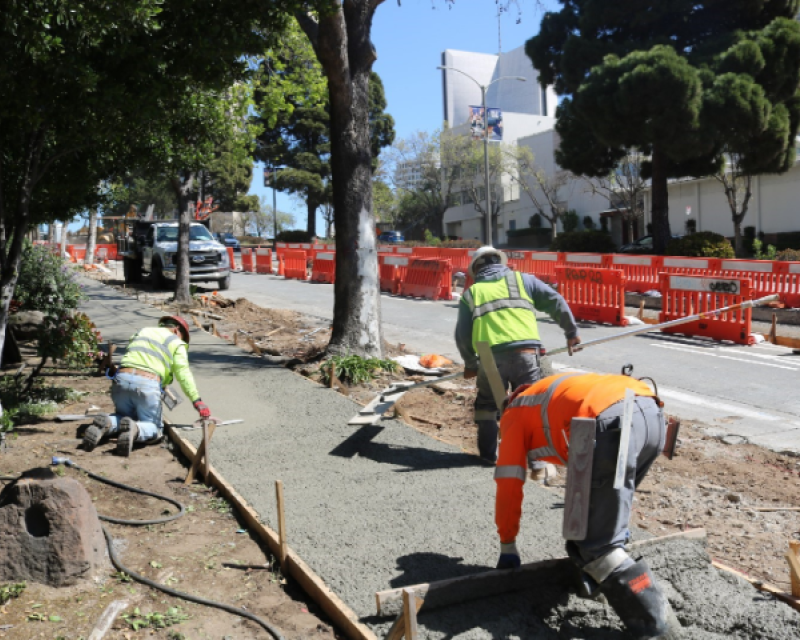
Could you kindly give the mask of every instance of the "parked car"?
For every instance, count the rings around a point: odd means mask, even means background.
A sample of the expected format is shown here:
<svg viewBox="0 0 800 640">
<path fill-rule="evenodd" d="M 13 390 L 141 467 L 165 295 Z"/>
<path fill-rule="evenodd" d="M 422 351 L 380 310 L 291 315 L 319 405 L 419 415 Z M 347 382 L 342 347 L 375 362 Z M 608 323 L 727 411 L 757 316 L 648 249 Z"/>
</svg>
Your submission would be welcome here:
<svg viewBox="0 0 800 640">
<path fill-rule="evenodd" d="M 225 246 L 232 248 L 235 252 L 239 252 L 241 249 L 240 244 L 237 238 L 232 233 L 228 232 L 219 232 L 215 234 L 218 241 Z"/>
<path fill-rule="evenodd" d="M 390 244 L 401 243 L 405 241 L 404 236 L 401 232 L 397 231 L 383 231 L 378 237 L 378 242 L 386 244 Z"/>
<path fill-rule="evenodd" d="M 652 235 L 646 235 L 629 244 L 624 245 L 619 249 L 619 253 L 650 254 L 653 252 L 653 239 Z M 672 235 L 672 239 L 678 239 L 684 236 L 681 235 Z"/>
</svg>

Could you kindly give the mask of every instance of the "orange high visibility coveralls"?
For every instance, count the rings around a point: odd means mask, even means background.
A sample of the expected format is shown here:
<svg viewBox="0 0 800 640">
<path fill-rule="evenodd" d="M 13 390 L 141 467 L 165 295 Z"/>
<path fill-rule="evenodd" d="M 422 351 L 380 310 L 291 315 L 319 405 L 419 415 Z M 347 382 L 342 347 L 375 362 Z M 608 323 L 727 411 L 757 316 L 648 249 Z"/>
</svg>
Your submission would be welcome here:
<svg viewBox="0 0 800 640">
<path fill-rule="evenodd" d="M 495 476 L 497 485 L 495 518 L 501 543 L 515 542 L 519 529 L 523 498 L 523 486 L 526 476 L 528 453 L 534 458 L 560 465 L 567 465 L 571 419 L 575 417 L 594 418 L 612 405 L 624 399 L 626 389 L 631 388 L 637 396 L 654 397 L 654 392 L 645 382 L 623 375 L 579 374 L 561 374 L 545 378 L 535 383 L 514 398 L 504 413 L 500 425 L 501 438 Z"/>
</svg>

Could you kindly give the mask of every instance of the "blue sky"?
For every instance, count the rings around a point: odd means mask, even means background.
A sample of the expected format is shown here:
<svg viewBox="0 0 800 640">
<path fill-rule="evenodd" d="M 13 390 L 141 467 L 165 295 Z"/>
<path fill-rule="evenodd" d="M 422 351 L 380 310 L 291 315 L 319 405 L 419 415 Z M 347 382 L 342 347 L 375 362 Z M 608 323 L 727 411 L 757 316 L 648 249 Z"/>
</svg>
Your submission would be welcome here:
<svg viewBox="0 0 800 640">
<path fill-rule="evenodd" d="M 433 131 L 442 125 L 443 115 L 441 88 L 441 72 L 436 68 L 440 63 L 442 50 L 451 49 L 489 53 L 498 53 L 498 29 L 497 6 L 493 0 L 457 0 L 450 6 L 443 0 L 402 0 L 402 6 L 398 6 L 396 0 L 386 0 L 377 10 L 373 24 L 372 37 L 378 56 L 374 69 L 381 77 L 385 87 L 389 113 L 394 117 L 397 138 L 402 139 L 417 131 Z M 506 52 L 523 45 L 525 41 L 537 33 L 542 14 L 537 0 L 518 0 L 521 13 L 513 6 L 500 19 L 502 51 Z M 278 192 L 277 209 L 295 214 L 295 228 L 305 228 L 305 207 L 288 196 Z M 267 195 L 271 205 L 272 191 L 263 187 L 263 167 L 257 164 L 250 194 Z M 556 0 L 545 0 L 544 5 L 548 10 L 558 10 Z M 324 233 L 322 218 L 318 215 L 317 230 Z"/>
</svg>

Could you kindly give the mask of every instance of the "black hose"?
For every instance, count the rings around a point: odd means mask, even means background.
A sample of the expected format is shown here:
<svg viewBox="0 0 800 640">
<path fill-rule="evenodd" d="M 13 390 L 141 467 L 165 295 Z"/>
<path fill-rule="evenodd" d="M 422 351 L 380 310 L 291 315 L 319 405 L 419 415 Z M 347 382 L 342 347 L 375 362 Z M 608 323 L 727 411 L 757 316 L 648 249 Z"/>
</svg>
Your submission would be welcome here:
<svg viewBox="0 0 800 640">
<path fill-rule="evenodd" d="M 106 540 L 110 558 L 113 565 L 119 570 L 139 582 L 175 597 L 206 606 L 219 609 L 250 620 L 261 626 L 277 640 L 286 640 L 280 631 L 269 622 L 245 610 L 220 602 L 204 598 L 176 590 L 149 579 L 129 569 L 121 563 L 114 550 L 113 539 L 106 527 L 101 525 Z M 160 524 L 175 520 L 185 515 L 185 506 L 173 498 L 157 494 L 97 475 L 64 458 L 53 458 L 53 465 L 62 463 L 69 467 L 84 472 L 90 477 L 99 481 L 124 490 L 156 498 L 170 503 L 180 508 L 178 513 L 158 519 L 150 520 L 124 520 L 98 514 L 99 519 L 109 522 L 133 526 L 143 526 L 151 524 Z"/>
</svg>

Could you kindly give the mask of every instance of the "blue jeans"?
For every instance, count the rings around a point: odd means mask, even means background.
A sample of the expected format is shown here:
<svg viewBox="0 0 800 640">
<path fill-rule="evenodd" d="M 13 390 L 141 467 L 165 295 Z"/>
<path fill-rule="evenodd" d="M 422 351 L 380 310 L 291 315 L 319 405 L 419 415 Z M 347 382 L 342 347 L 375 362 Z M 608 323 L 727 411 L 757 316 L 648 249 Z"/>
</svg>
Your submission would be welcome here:
<svg viewBox="0 0 800 640">
<path fill-rule="evenodd" d="M 161 389 L 159 381 L 128 373 L 121 373 L 116 376 L 112 385 L 111 396 L 115 406 L 115 413 L 110 416 L 112 425 L 109 432 L 112 436 L 119 431 L 119 419 L 126 417 L 131 418 L 137 422 L 139 426 L 137 441 L 142 442 L 161 435 L 163 426 L 161 411 Z"/>
<path fill-rule="evenodd" d="M 477 394 L 474 406 L 475 413 L 474 418 L 478 426 L 478 447 L 480 456 L 489 461 L 496 462 L 499 430 L 497 419 L 499 409 L 496 405 L 489 381 L 482 365 L 479 366 L 476 382 Z M 538 355 L 528 350 L 519 350 L 494 353 L 495 361 L 505 389 L 510 387 L 512 391 L 524 384 L 530 384 L 538 381 L 542 377 L 539 363 Z"/>
</svg>

